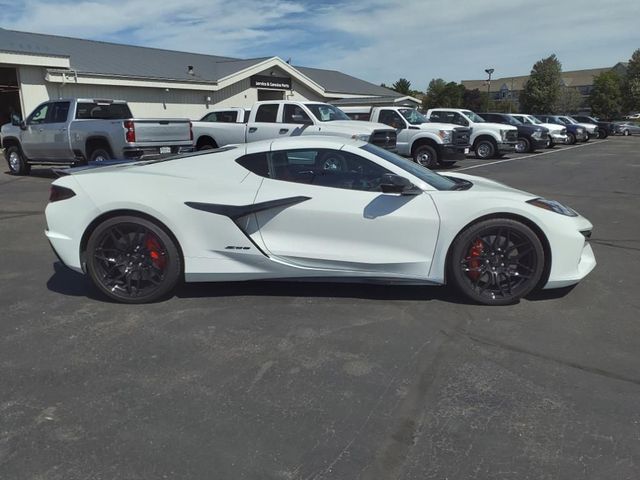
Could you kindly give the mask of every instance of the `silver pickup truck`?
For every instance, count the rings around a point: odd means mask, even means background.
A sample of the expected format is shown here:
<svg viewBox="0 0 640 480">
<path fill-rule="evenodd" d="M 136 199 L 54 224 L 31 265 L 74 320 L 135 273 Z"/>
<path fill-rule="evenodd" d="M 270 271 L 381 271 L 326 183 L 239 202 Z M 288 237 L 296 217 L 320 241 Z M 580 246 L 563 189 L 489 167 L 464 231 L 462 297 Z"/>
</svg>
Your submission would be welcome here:
<svg viewBox="0 0 640 480">
<path fill-rule="evenodd" d="M 46 102 L 40 105 L 23 121 L 15 117 L 0 129 L 0 141 L 12 174 L 28 174 L 32 164 L 58 165 L 63 164 L 82 164 L 88 161 L 102 161 L 112 159 L 141 159 L 193 150 L 191 123 L 188 119 L 135 119 L 126 102 L 113 100 L 81 99 L 61 99 Z"/>
<path fill-rule="evenodd" d="M 357 139 L 368 142 L 389 150 L 396 150 L 397 131 L 382 123 L 356 121 L 352 120 L 336 107 L 325 103 L 315 102 L 281 101 L 265 101 L 255 103 L 249 113 L 240 108 L 217 109 L 206 115 L 201 121 L 193 123 L 194 143 L 197 150 L 221 147 L 228 144 L 246 143 L 261 140 L 302 135 L 327 135 Z"/>
</svg>

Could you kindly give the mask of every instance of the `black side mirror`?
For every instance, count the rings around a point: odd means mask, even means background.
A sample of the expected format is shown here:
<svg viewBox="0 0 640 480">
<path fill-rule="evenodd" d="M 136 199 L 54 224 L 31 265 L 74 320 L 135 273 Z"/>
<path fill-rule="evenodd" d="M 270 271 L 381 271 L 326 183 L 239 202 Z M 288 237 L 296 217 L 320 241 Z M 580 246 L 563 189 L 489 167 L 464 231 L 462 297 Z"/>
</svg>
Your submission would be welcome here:
<svg viewBox="0 0 640 480">
<path fill-rule="evenodd" d="M 382 180 L 380 186 L 383 193 L 398 193 L 404 195 L 417 195 L 423 192 L 419 188 L 414 185 L 406 178 L 395 174 L 387 173 L 382 176 Z"/>
<path fill-rule="evenodd" d="M 11 117 L 11 124 L 14 126 L 20 126 L 21 124 L 21 120 L 20 116 L 16 114 L 12 114 Z"/>
</svg>

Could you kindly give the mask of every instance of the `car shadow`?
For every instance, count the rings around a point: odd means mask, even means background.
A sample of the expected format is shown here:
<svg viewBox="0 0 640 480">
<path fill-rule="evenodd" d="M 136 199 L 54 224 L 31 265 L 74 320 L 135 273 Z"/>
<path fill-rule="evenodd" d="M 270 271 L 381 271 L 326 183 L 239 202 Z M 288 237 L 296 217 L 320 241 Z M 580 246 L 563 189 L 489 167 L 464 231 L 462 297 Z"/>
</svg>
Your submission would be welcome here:
<svg viewBox="0 0 640 480">
<path fill-rule="evenodd" d="M 293 281 L 254 280 L 239 282 L 214 282 L 180 283 L 172 296 L 180 299 L 200 298 L 241 297 L 246 296 L 265 297 L 349 298 L 366 300 L 403 301 L 429 301 L 433 300 L 456 304 L 482 306 L 469 300 L 450 287 L 445 286 L 412 285 L 373 283 L 354 283 L 322 281 L 309 281 L 299 280 Z M 54 272 L 47 282 L 47 287 L 50 291 L 73 297 L 84 297 L 107 303 L 116 303 L 100 293 L 85 275 L 76 272 L 64 266 L 59 262 L 54 262 Z M 562 298 L 574 289 L 576 285 L 560 289 L 536 291 L 525 298 L 529 301 L 542 301 Z"/>
<path fill-rule="evenodd" d="M 52 168 L 48 167 L 44 168 L 36 168 L 32 167 L 30 171 L 29 175 L 22 176 L 12 175 L 10 170 L 5 170 L 3 173 L 11 177 L 16 179 L 23 178 L 28 176 L 37 178 L 50 179 L 55 179 L 60 177 L 54 172 Z"/>
</svg>

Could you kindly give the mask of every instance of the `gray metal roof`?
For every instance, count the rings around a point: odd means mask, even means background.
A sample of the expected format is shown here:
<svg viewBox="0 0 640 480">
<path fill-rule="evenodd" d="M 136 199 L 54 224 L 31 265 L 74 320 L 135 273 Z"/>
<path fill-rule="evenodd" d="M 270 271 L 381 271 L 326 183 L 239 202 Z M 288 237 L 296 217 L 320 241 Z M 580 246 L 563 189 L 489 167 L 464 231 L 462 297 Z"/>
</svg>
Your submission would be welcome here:
<svg viewBox="0 0 640 480">
<path fill-rule="evenodd" d="M 404 104 L 411 105 L 417 103 L 410 100 L 398 103 L 397 100 L 403 96 L 399 94 L 395 96 L 382 96 L 368 97 L 348 98 L 344 98 L 329 102 L 333 104 L 346 106 L 347 105 L 382 105 L 395 104 L 396 106 L 400 106 Z"/>
<path fill-rule="evenodd" d="M 402 96 L 392 90 L 379 86 L 335 70 L 327 70 L 308 67 L 295 66 L 295 68 L 325 88 L 329 92 L 352 94 L 376 95 L 389 96 Z"/>
<path fill-rule="evenodd" d="M 0 51 L 42 55 L 66 56 L 70 58 L 71 68 L 81 73 L 172 80 L 214 83 L 223 78 L 262 62 L 270 57 L 246 59 L 200 54 L 136 46 L 34 33 L 14 31 L 0 28 Z M 329 92 L 374 95 L 394 95 L 395 92 L 338 71 L 303 67 L 293 67 L 323 87 Z M 194 76 L 187 73 L 190 65 L 194 67 Z"/>
</svg>

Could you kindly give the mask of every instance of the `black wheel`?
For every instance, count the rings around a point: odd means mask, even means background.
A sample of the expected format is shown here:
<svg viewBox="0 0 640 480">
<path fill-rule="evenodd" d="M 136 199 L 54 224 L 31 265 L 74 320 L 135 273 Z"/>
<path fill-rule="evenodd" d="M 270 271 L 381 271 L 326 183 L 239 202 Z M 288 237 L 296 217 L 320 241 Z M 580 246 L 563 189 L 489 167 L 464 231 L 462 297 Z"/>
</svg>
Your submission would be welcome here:
<svg viewBox="0 0 640 480">
<path fill-rule="evenodd" d="M 438 162 L 437 154 L 434 148 L 428 145 L 420 145 L 415 149 L 413 157 L 414 161 L 419 164 L 423 166 L 428 168 L 432 168 L 436 166 Z"/>
<path fill-rule="evenodd" d="M 27 162 L 19 147 L 15 146 L 11 146 L 5 150 L 5 155 L 11 174 L 16 175 L 28 175 L 30 171 L 30 166 Z"/>
<path fill-rule="evenodd" d="M 555 145 L 555 144 L 551 137 L 548 137 L 546 144 L 546 148 L 548 149 L 552 149 Z"/>
<path fill-rule="evenodd" d="M 567 137 L 566 144 L 570 145 L 574 145 L 576 142 L 576 138 L 575 134 L 571 133 L 572 132 L 567 132 Z"/>
<path fill-rule="evenodd" d="M 519 137 L 516 144 L 515 151 L 518 153 L 526 153 L 531 151 L 531 144 L 527 138 L 523 137 Z"/>
<path fill-rule="evenodd" d="M 99 162 L 106 161 L 111 159 L 111 155 L 108 151 L 108 150 L 101 148 L 99 148 L 93 151 L 92 151 L 89 157 L 89 162 Z"/>
<path fill-rule="evenodd" d="M 484 139 L 477 142 L 475 146 L 475 154 L 476 158 L 481 159 L 488 159 L 493 158 L 496 154 L 497 149 L 493 141 L 486 139 Z"/>
<path fill-rule="evenodd" d="M 598 131 L 598 139 L 604 139 L 608 137 L 608 133 L 606 129 L 604 128 L 599 128 Z"/>
<path fill-rule="evenodd" d="M 109 219 L 98 226 L 92 233 L 87 244 L 86 257 L 88 274 L 99 290 L 108 297 L 121 303 L 146 303 L 158 300 L 165 296 L 175 287 L 181 275 L 182 264 L 178 249 L 171 237 L 160 227 L 153 222 L 134 216 L 123 216 Z"/>
<path fill-rule="evenodd" d="M 210 144 L 206 143 L 208 144 L 202 144 L 197 147 L 197 149 L 198 151 L 209 150 L 216 148 L 214 145 Z"/>
<path fill-rule="evenodd" d="M 631 134 L 629 130 L 627 129 L 626 128 L 623 132 L 623 135 L 626 136 L 630 136 Z"/>
<path fill-rule="evenodd" d="M 544 267 L 544 251 L 540 240 L 530 228 L 520 222 L 509 219 L 490 219 L 470 226 L 459 235 L 453 243 L 448 266 L 448 277 L 453 285 L 463 294 L 474 301 L 488 305 L 506 305 L 516 303 L 534 289 L 541 279 Z"/>
</svg>

